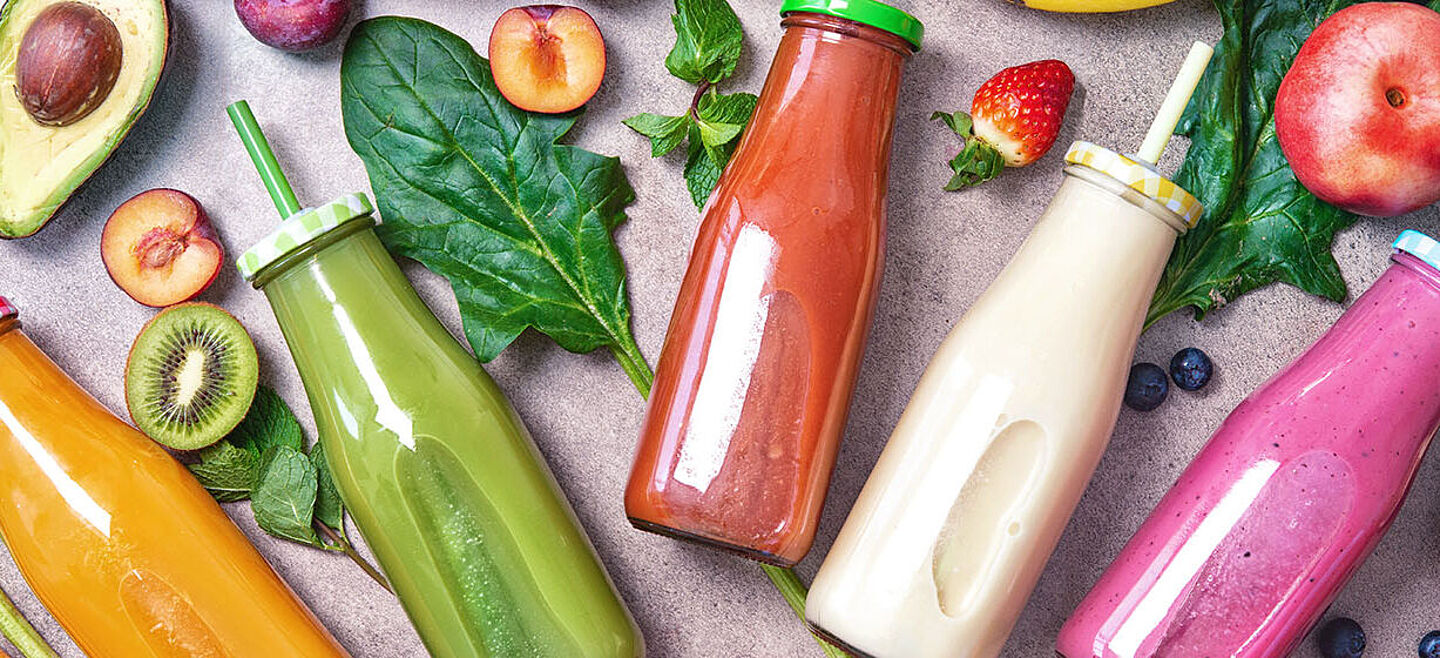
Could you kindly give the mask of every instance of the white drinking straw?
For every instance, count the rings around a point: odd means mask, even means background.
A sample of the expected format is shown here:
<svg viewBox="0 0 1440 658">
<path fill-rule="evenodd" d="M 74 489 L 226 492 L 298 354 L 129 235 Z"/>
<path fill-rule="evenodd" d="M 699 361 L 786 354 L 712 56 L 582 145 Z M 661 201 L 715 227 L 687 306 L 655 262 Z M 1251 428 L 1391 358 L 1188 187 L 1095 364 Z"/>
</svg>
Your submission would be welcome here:
<svg viewBox="0 0 1440 658">
<path fill-rule="evenodd" d="M 1204 72 L 1214 52 L 1212 47 L 1202 42 L 1197 41 L 1193 45 L 1181 69 L 1169 90 L 1150 128 L 1138 153 L 1139 159 L 1152 164 L 1158 162 L 1169 142 L 1180 119 Z"/>
</svg>

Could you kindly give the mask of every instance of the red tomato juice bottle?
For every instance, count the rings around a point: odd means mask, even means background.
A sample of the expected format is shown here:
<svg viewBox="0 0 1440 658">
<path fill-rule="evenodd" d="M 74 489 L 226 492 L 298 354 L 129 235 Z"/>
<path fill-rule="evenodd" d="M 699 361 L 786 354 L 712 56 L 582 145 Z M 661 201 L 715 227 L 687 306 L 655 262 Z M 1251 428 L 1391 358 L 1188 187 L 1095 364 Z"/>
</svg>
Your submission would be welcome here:
<svg viewBox="0 0 1440 658">
<path fill-rule="evenodd" d="M 923 28 L 911 15 L 873 0 L 787 0 L 782 6 L 784 34 L 752 120 L 706 208 L 670 324 L 626 496 L 626 512 L 636 527 L 722 548 L 770 564 L 789 566 L 804 557 L 813 540 L 873 313 L 882 266 L 886 196 L 892 133 L 903 64 L 918 48 Z"/>
</svg>

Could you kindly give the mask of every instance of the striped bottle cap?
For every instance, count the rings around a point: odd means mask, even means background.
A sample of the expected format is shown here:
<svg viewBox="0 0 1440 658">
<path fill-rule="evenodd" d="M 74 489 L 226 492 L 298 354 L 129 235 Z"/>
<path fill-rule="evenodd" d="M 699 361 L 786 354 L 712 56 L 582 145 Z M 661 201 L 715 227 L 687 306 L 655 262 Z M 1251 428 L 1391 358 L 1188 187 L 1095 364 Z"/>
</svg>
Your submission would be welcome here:
<svg viewBox="0 0 1440 658">
<path fill-rule="evenodd" d="M 1194 196 L 1150 167 L 1123 155 L 1089 142 L 1077 141 L 1070 148 L 1066 156 L 1067 163 L 1085 166 L 1105 174 L 1162 205 L 1180 217 L 1188 228 L 1192 228 L 1203 213 L 1203 206 Z"/>
<path fill-rule="evenodd" d="M 245 280 L 252 281 L 256 274 L 270 264 L 333 230 L 352 221 L 370 218 L 373 212 L 373 207 L 367 196 L 362 193 L 343 196 L 322 206 L 302 210 L 284 220 L 277 229 L 244 252 L 237 260 L 237 267 Z"/>
</svg>

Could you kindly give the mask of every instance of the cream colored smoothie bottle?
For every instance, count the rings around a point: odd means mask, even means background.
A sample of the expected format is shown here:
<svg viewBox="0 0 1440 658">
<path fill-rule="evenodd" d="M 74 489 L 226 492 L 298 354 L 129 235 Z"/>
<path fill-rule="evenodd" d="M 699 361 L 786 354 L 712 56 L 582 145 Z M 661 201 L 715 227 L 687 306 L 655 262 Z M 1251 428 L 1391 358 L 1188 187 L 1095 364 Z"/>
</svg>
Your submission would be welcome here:
<svg viewBox="0 0 1440 658">
<path fill-rule="evenodd" d="M 1020 251 L 940 346 L 811 588 L 805 615 L 814 629 L 861 656 L 966 658 L 998 655 L 1104 451 L 1117 417 L 1128 372 L 1149 301 L 1175 241 L 1201 213 L 1197 200 L 1144 164 L 1092 144 L 1078 141 L 1067 154 L 1066 179 Z"/>
</svg>

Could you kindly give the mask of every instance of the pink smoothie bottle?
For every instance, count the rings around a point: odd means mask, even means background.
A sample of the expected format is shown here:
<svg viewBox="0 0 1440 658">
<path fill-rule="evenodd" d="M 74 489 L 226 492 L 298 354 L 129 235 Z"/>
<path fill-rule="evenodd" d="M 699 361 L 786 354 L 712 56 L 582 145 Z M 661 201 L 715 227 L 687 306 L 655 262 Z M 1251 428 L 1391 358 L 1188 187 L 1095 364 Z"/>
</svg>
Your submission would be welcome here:
<svg viewBox="0 0 1440 658">
<path fill-rule="evenodd" d="M 1282 657 L 1294 649 L 1384 534 L 1400 508 L 1440 417 L 1440 243 L 1415 231 L 1405 231 L 1396 242 L 1392 265 L 1315 345 L 1235 408 L 1062 628 L 1057 649 L 1064 658 L 1123 658 Z"/>
</svg>

